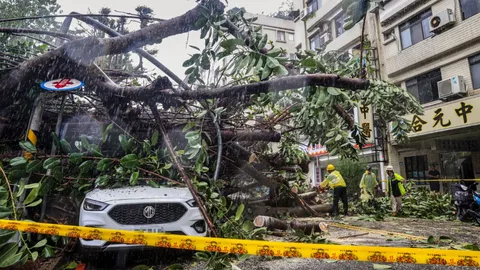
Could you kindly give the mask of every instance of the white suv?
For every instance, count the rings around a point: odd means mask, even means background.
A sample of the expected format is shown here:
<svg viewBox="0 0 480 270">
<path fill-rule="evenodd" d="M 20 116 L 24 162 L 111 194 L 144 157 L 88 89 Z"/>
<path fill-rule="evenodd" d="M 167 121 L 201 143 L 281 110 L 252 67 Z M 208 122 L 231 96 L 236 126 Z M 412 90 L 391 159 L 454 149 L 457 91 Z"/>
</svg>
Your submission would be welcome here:
<svg viewBox="0 0 480 270">
<path fill-rule="evenodd" d="M 161 232 L 194 236 L 206 236 L 206 224 L 188 188 L 155 188 L 148 186 L 137 186 L 111 189 L 96 189 L 86 194 L 80 210 L 79 225 L 82 226 L 124 230 L 135 230 L 151 232 Z M 83 249 L 94 251 L 114 251 L 127 250 L 136 247 L 143 247 L 140 245 L 133 245 L 112 243 L 102 240 L 91 240 L 79 239 Z"/>
</svg>

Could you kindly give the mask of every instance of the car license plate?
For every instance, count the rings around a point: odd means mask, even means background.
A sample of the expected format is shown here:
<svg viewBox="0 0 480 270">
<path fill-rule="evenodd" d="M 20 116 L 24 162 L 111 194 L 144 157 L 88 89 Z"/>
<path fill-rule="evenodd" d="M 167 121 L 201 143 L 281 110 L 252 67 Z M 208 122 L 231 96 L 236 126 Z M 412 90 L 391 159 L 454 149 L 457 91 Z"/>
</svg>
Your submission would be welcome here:
<svg viewBox="0 0 480 270">
<path fill-rule="evenodd" d="M 141 231 L 149 233 L 161 233 L 165 232 L 164 228 L 162 227 L 158 228 L 138 228 L 133 230 L 136 231 Z"/>
</svg>

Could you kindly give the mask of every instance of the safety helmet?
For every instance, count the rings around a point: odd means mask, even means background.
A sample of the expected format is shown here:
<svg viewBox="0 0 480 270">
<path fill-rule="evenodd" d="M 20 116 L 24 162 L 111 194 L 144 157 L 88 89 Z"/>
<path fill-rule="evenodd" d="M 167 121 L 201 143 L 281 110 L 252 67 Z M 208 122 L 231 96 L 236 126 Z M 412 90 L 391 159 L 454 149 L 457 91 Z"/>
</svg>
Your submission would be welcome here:
<svg viewBox="0 0 480 270">
<path fill-rule="evenodd" d="M 335 170 L 335 166 L 333 164 L 329 164 L 326 169 L 327 171 L 331 171 Z"/>
<path fill-rule="evenodd" d="M 386 171 L 394 171 L 393 166 L 390 165 L 386 167 Z"/>
<path fill-rule="evenodd" d="M 370 171 L 372 168 L 372 166 L 368 165 L 366 168 L 366 170 Z"/>
</svg>

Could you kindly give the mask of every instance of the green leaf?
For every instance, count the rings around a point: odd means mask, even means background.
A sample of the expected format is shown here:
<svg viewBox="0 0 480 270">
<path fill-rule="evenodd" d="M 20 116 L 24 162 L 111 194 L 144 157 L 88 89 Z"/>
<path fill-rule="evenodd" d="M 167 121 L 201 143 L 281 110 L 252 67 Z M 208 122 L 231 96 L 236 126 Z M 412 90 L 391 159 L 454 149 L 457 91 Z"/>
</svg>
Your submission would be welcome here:
<svg viewBox="0 0 480 270">
<path fill-rule="evenodd" d="M 27 205 L 24 207 L 34 207 L 42 203 L 42 199 L 38 199 L 38 200 Z"/>
<path fill-rule="evenodd" d="M 74 261 L 70 262 L 67 266 L 66 264 L 65 269 L 76 269 L 77 267 L 77 263 Z"/>
<path fill-rule="evenodd" d="M 17 259 L 12 262 L 12 258 L 17 255 L 18 248 L 18 244 L 16 243 L 9 243 L 2 245 L 0 248 L 0 268 L 5 268 L 10 266 L 16 263 L 20 258 L 22 254 L 20 253 L 19 252 L 20 256 Z"/>
<path fill-rule="evenodd" d="M 196 68 L 197 67 L 191 67 L 187 69 L 184 74 L 187 75 L 191 74 L 192 73 L 193 73 Z"/>
<path fill-rule="evenodd" d="M 128 141 L 126 136 L 122 134 L 120 135 L 119 136 L 119 140 L 122 148 L 125 153 L 127 153 L 129 149 L 128 148 Z"/>
<path fill-rule="evenodd" d="M 28 152 L 32 153 L 36 153 L 37 151 L 36 147 L 29 141 L 23 141 L 19 142 L 20 147 L 25 151 Z"/>
<path fill-rule="evenodd" d="M 53 141 L 53 142 L 57 149 L 60 149 L 61 148 L 60 141 L 56 133 L 54 132 L 51 133 L 51 134 Z"/>
<path fill-rule="evenodd" d="M 40 184 L 38 183 L 34 183 L 26 185 L 25 184 L 25 189 L 29 189 L 38 188 L 40 187 Z"/>
<path fill-rule="evenodd" d="M 275 69 L 276 67 L 280 66 L 280 64 L 277 59 L 276 59 L 272 57 L 267 57 L 267 63 L 266 61 L 267 66 L 271 69 Z"/>
<path fill-rule="evenodd" d="M 226 40 L 221 42 L 220 45 L 222 47 L 226 49 L 233 49 L 238 45 L 244 45 L 244 41 L 240 39 L 228 39 Z"/>
<path fill-rule="evenodd" d="M 138 165 L 138 160 L 136 155 L 134 154 L 130 154 L 125 156 L 120 160 L 121 165 L 126 168 L 132 169 L 137 167 Z"/>
<path fill-rule="evenodd" d="M 250 61 L 250 57 L 248 55 L 244 57 L 239 64 L 237 68 L 237 70 L 241 70 L 247 66 Z"/>
<path fill-rule="evenodd" d="M 182 270 L 185 268 L 180 264 L 172 264 L 174 265 L 170 265 L 168 268 L 168 270 Z"/>
<path fill-rule="evenodd" d="M 259 43 L 258 48 L 259 49 L 263 49 L 266 45 L 268 41 L 268 37 L 267 34 L 264 34 L 262 37 L 262 38 Z"/>
<path fill-rule="evenodd" d="M 272 71 L 272 69 L 270 69 L 267 65 L 263 70 L 261 74 L 261 80 L 263 80 L 267 79 L 270 75 Z"/>
<path fill-rule="evenodd" d="M 151 180 L 149 180 L 148 179 L 147 184 L 154 188 L 159 188 L 160 186 L 155 182 Z"/>
<path fill-rule="evenodd" d="M 61 142 L 60 143 L 62 151 L 67 154 L 71 153 L 72 151 L 71 145 L 64 139 L 63 139 L 59 141 Z"/>
<path fill-rule="evenodd" d="M 81 163 L 83 159 L 82 160 L 83 153 L 71 153 L 68 155 L 69 159 L 68 159 L 70 163 L 74 164 L 72 165 L 77 165 Z"/>
<path fill-rule="evenodd" d="M 101 171 L 101 172 L 105 171 L 109 169 L 113 162 L 114 161 L 108 158 L 104 158 L 98 162 L 97 166 L 97 170 Z"/>
<path fill-rule="evenodd" d="M 112 129 L 113 129 L 114 125 L 113 123 L 112 123 L 108 125 L 105 130 L 102 134 L 102 142 L 104 142 L 104 144 L 107 140 L 108 136 Z"/>
<path fill-rule="evenodd" d="M 50 258 L 55 256 L 55 253 L 53 249 L 49 246 L 45 246 L 45 247 L 42 251 L 42 257 L 46 258 Z"/>
<path fill-rule="evenodd" d="M 131 174 L 129 182 L 132 186 L 137 184 L 138 182 L 139 172 L 137 171 L 135 172 L 134 172 Z"/>
<path fill-rule="evenodd" d="M 63 171 L 63 170 L 61 166 L 57 166 L 59 167 L 55 167 L 52 171 L 53 178 L 59 181 L 63 181 L 63 176 L 64 178 Z"/>
<path fill-rule="evenodd" d="M 27 163 L 27 159 L 23 157 L 17 157 L 10 160 L 10 165 L 13 166 L 17 166 L 22 165 Z"/>
<path fill-rule="evenodd" d="M 427 243 L 432 244 L 436 244 L 436 240 L 434 236 L 429 236 L 427 242 Z"/>
<path fill-rule="evenodd" d="M 33 251 L 35 252 L 32 252 L 31 256 L 32 254 L 32 260 L 34 261 L 38 258 L 38 254 L 39 255 L 37 251 Z"/>
<path fill-rule="evenodd" d="M 158 142 L 159 134 L 160 133 L 156 130 L 155 130 L 152 135 L 151 141 L 151 145 L 154 146 L 156 146 Z"/>
<path fill-rule="evenodd" d="M 2 219 L 7 217 L 12 214 L 12 213 L 11 209 L 3 206 L 0 206 L 0 219 Z"/>
<path fill-rule="evenodd" d="M 23 203 L 25 205 L 27 205 L 34 201 L 37 198 L 39 190 L 40 190 L 40 186 L 37 187 L 32 189 L 28 195 Z"/>
<path fill-rule="evenodd" d="M 33 160 L 27 165 L 26 172 L 30 174 L 33 173 L 38 172 L 42 167 L 42 162 L 39 160 Z"/>
<path fill-rule="evenodd" d="M 328 87 L 327 90 L 330 95 L 337 96 L 341 94 L 341 92 L 336 88 L 332 87 Z"/>
<path fill-rule="evenodd" d="M 266 55 L 271 57 L 275 57 L 279 56 L 282 52 L 282 50 L 278 47 L 276 47 L 266 53 Z"/>
<path fill-rule="evenodd" d="M 100 149 L 98 145 L 92 144 L 91 144 L 88 149 L 90 153 L 91 153 L 95 156 L 98 157 L 103 157 L 103 154 L 102 154 Z"/>
<path fill-rule="evenodd" d="M 210 68 L 210 60 L 208 56 L 203 56 L 200 65 L 204 70 L 209 70 Z"/>
<path fill-rule="evenodd" d="M 309 68 L 316 68 L 317 66 L 317 61 L 315 59 L 311 58 L 307 58 L 301 61 L 302 66 Z"/>
<path fill-rule="evenodd" d="M 393 266 L 387 265 L 377 264 L 373 264 L 373 269 L 391 269 L 392 267 Z"/>
<path fill-rule="evenodd" d="M 4 230 L 0 230 L 0 243 L 5 243 L 17 233 L 16 231 Z M 0 215 L 1 217 L 1 213 L 0 211 Z"/>
<path fill-rule="evenodd" d="M 91 168 L 93 164 L 93 160 L 87 160 L 83 162 L 79 165 L 79 168 L 81 172 L 86 172 L 91 169 Z"/>
<path fill-rule="evenodd" d="M 88 150 L 90 147 L 90 143 L 88 141 L 85 136 L 81 136 L 81 146 L 86 150 Z"/>
<path fill-rule="evenodd" d="M 241 218 L 245 207 L 243 203 L 239 205 L 236 212 L 235 217 L 235 221 L 239 221 Z"/>
<path fill-rule="evenodd" d="M 32 248 L 32 249 L 37 248 L 39 248 L 45 246 L 47 244 L 47 240 L 46 238 L 42 240 L 41 240 L 35 244 Z"/>
<path fill-rule="evenodd" d="M 274 69 L 274 72 L 276 76 L 285 76 L 289 74 L 288 70 L 282 65 L 280 65 Z"/>
<path fill-rule="evenodd" d="M 23 255 L 22 253 L 18 253 L 9 257 L 0 257 L 0 259 L 2 259 L 4 258 L 5 260 L 0 261 L 0 268 L 4 268 L 12 266 L 18 262 Z"/>
<path fill-rule="evenodd" d="M 23 179 L 20 179 L 18 186 L 18 189 L 16 197 L 20 197 L 23 193 L 25 189 L 25 179 L 21 178 Z"/>
<path fill-rule="evenodd" d="M 104 175 L 97 177 L 95 181 L 95 184 L 101 187 L 103 187 L 107 185 L 109 181 L 109 177 L 105 175 Z"/>
<path fill-rule="evenodd" d="M 55 167 L 60 165 L 60 163 L 61 163 L 59 159 L 54 157 L 51 157 L 44 161 L 43 166 L 44 169 L 51 169 L 55 168 Z"/>
</svg>

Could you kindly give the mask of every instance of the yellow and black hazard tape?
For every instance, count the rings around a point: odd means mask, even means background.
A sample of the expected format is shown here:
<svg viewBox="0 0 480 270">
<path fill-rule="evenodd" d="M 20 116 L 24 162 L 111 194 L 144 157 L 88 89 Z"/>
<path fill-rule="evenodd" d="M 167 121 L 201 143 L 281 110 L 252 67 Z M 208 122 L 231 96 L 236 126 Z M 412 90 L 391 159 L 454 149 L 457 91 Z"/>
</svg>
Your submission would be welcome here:
<svg viewBox="0 0 480 270">
<path fill-rule="evenodd" d="M 239 254 L 247 254 L 261 256 L 269 256 L 307 258 L 362 261 L 392 263 L 434 264 L 458 266 L 471 266 L 478 267 L 480 263 L 480 252 L 476 251 L 409 248 L 387 247 L 334 245 L 263 241 L 200 237 L 131 231 L 75 226 L 7 220 L 0 220 L 0 229 L 61 236 L 76 238 L 103 240 L 116 243 L 135 244 L 157 247 L 216 252 Z"/>
<path fill-rule="evenodd" d="M 408 182 L 458 182 L 463 181 L 476 182 L 480 182 L 480 179 L 434 179 L 418 180 L 414 179 L 416 180 L 405 180 Z M 388 182 L 388 180 L 383 180 L 380 182 Z"/>
</svg>

